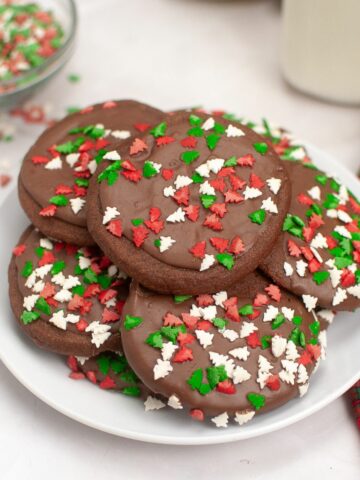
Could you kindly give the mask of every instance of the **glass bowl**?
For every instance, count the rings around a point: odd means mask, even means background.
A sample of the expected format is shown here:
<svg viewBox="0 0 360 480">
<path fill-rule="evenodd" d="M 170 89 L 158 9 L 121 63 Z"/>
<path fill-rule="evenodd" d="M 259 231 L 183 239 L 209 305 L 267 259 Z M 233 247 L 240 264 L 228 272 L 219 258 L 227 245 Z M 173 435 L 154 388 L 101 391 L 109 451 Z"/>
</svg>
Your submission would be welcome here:
<svg viewBox="0 0 360 480">
<path fill-rule="evenodd" d="M 30 98 L 37 90 L 41 88 L 53 78 L 69 60 L 73 52 L 75 36 L 77 28 L 77 12 L 74 0 L 34 0 L 34 3 L 39 5 L 45 10 L 50 10 L 63 29 L 63 40 L 61 46 L 49 57 L 40 65 L 32 68 L 21 74 L 13 77 L 9 80 L 0 80 L 0 109 L 10 109 L 22 103 Z M 19 0 L 16 4 L 32 3 L 32 0 L 23 1 Z"/>
</svg>

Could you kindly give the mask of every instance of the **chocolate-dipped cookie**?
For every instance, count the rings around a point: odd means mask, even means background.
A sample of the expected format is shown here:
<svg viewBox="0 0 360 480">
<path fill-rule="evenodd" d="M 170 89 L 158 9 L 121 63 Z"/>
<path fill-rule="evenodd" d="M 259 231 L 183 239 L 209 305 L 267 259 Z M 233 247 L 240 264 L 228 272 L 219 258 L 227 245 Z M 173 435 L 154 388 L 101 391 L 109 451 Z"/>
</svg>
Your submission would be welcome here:
<svg viewBox="0 0 360 480">
<path fill-rule="evenodd" d="M 119 330 L 121 312 L 128 293 L 128 279 L 96 246 L 80 247 L 51 240 L 40 233 L 32 227 L 28 227 L 21 237 L 18 245 L 14 248 L 9 270 L 9 291 L 12 308 L 16 318 L 23 331 L 40 347 L 62 354 L 69 355 L 92 356 L 106 350 L 117 350 L 122 349 Z"/>
<path fill-rule="evenodd" d="M 323 320 L 331 323 L 334 317 L 334 310 L 352 310 L 360 306 L 360 273 L 359 269 L 360 249 L 360 231 L 359 227 L 360 207 L 358 200 L 339 182 L 316 169 L 312 163 L 306 148 L 300 143 L 285 129 L 272 126 L 265 118 L 260 125 L 243 119 L 244 123 L 265 138 L 273 147 L 288 168 L 292 187 L 292 198 L 289 212 L 289 219 L 284 222 L 284 231 L 277 241 L 271 254 L 260 266 L 263 270 L 282 286 L 299 295 L 305 295 L 304 299 L 311 305 L 316 303 L 316 307 L 326 307 L 317 313 Z M 241 121 L 233 115 L 221 112 L 215 113 L 236 122 Z M 291 213 L 300 218 L 299 225 L 290 225 Z M 313 212 L 320 215 L 319 225 L 316 224 L 316 215 L 312 216 Z"/>
<path fill-rule="evenodd" d="M 137 283 L 132 283 L 129 296 L 124 309 L 121 330 L 124 352 L 130 364 L 138 376 L 150 390 L 166 398 L 172 398 L 172 403 L 181 408 L 189 408 L 192 416 L 199 420 L 209 415 L 218 428 L 226 426 L 230 417 L 241 425 L 249 420 L 257 413 L 271 410 L 306 392 L 312 371 L 324 353 L 326 338 L 314 311 L 309 312 L 298 298 L 273 284 L 260 274 L 255 272 L 230 289 L 213 295 L 205 294 L 195 297 L 162 295 L 146 290 Z"/>
<path fill-rule="evenodd" d="M 319 170 L 310 161 L 284 161 L 292 184 L 292 198 L 288 214 L 283 223 L 283 231 L 276 242 L 271 253 L 260 265 L 261 269 L 280 285 L 302 297 L 309 309 L 322 307 L 333 310 L 353 310 L 360 307 L 360 203 L 343 184 Z"/>
<path fill-rule="evenodd" d="M 88 199 L 88 227 L 91 234 L 112 260 L 131 276 L 149 288 L 164 293 L 192 294 L 213 292 L 229 286 L 253 270 L 268 253 L 280 232 L 290 197 L 290 187 L 284 167 L 271 147 L 249 128 L 209 115 L 180 112 L 171 115 L 144 136 L 109 154 L 113 158 L 102 164 L 90 184 Z"/>
<path fill-rule="evenodd" d="M 33 224 L 45 234 L 53 238 L 82 246 L 94 243 L 86 228 L 86 197 L 89 180 L 98 165 L 114 145 L 136 137 L 160 121 L 164 114 L 159 110 L 135 101 L 126 100 L 107 102 L 89 107 L 77 113 L 71 114 L 48 129 L 41 135 L 25 156 L 21 170 L 18 185 L 21 204 Z"/>
<path fill-rule="evenodd" d="M 128 396 L 137 397 L 144 396 L 148 393 L 148 389 L 143 385 L 129 365 L 126 358 L 122 352 L 111 352 L 107 351 L 99 354 L 94 357 L 90 357 L 68 356 L 67 363 L 71 371 L 70 377 L 76 379 L 86 378 L 93 383 L 106 390 L 114 390 L 122 393 Z"/>
</svg>

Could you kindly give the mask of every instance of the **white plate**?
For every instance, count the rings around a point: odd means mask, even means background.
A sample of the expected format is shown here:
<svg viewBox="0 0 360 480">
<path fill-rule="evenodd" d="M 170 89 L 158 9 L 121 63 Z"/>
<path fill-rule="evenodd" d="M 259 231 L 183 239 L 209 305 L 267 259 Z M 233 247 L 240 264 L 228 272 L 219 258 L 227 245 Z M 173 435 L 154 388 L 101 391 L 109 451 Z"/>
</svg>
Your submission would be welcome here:
<svg viewBox="0 0 360 480">
<path fill-rule="evenodd" d="M 308 394 L 301 399 L 293 400 L 283 407 L 268 414 L 256 416 L 254 420 L 241 427 L 233 425 L 225 429 L 217 429 L 212 426 L 195 422 L 182 413 L 164 409 L 160 411 L 145 413 L 141 401 L 112 392 L 105 392 L 86 381 L 73 381 L 68 378 L 68 371 L 63 358 L 38 349 L 26 338 L 20 332 L 12 316 L 8 300 L 6 272 L 11 250 L 16 243 L 20 234 L 28 222 L 21 210 L 14 189 L 5 200 L 0 209 L 0 268 L 1 272 L 0 313 L 2 325 L 0 339 L 0 358 L 17 379 L 36 396 L 60 412 L 78 421 L 94 428 L 120 436 L 155 443 L 192 445 L 223 443 L 258 436 L 290 425 L 316 412 L 345 392 L 360 376 L 360 324 L 359 313 L 339 314 L 328 332 L 328 356 L 314 376 Z M 360 197 L 360 184 L 356 177 L 326 154 L 309 145 L 310 154 L 319 167 L 327 171 L 334 172 L 356 195 Z"/>
</svg>

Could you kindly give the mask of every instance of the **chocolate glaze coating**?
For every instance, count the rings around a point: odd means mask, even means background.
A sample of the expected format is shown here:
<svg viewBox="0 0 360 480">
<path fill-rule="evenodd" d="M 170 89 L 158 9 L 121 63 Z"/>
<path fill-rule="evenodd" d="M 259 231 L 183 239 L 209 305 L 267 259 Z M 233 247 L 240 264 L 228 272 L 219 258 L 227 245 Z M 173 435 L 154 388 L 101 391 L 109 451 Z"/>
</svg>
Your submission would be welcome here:
<svg viewBox="0 0 360 480">
<path fill-rule="evenodd" d="M 76 324 L 67 323 L 66 330 L 61 329 L 49 322 L 50 315 L 40 312 L 40 318 L 28 324 L 24 324 L 20 317 L 25 309 L 24 304 L 24 298 L 35 293 L 25 285 L 27 279 L 21 274 L 26 262 L 32 262 L 34 269 L 38 266 L 39 258 L 34 250 L 40 245 L 40 239 L 46 238 L 30 225 L 19 239 L 19 245 L 25 245 L 26 249 L 20 256 L 13 255 L 9 267 L 9 293 L 11 305 L 15 316 L 21 328 L 39 347 L 62 354 L 69 355 L 92 356 L 105 350 L 118 350 L 122 347 L 119 331 L 120 320 L 109 323 L 111 335 L 98 348 L 92 341 L 92 333 L 78 330 Z M 97 296 L 86 297 L 91 303 L 90 311 L 80 313 L 78 309 L 69 309 L 67 301 L 58 301 L 56 305 L 51 306 L 51 315 L 61 309 L 67 314 L 80 314 L 80 318 L 89 324 L 95 321 L 102 323 L 102 317 L 106 305 L 100 302 Z M 74 276 L 74 271 L 78 263 L 76 256 L 68 253 L 64 249 L 54 253 L 57 261 L 65 261 L 65 267 L 62 271 L 65 277 L 70 275 Z M 113 287 L 117 292 L 116 301 L 125 300 L 128 292 L 128 281 L 122 280 L 119 285 Z M 55 287 L 55 291 L 59 292 L 62 287 L 54 284 L 50 271 L 43 277 L 42 281 Z M 91 247 L 93 256 L 91 257 L 93 261 L 100 261 L 103 255 L 97 247 Z M 80 280 L 86 289 L 90 284 Z M 42 280 L 37 276 L 36 281 Z M 108 309 L 114 310 L 112 306 Z"/>
<path fill-rule="evenodd" d="M 335 306 L 333 302 L 338 286 L 346 291 L 347 287 L 342 285 L 341 280 L 335 288 L 330 277 L 320 284 L 316 283 L 308 266 L 303 277 L 296 272 L 296 264 L 299 260 L 308 261 L 303 255 L 295 256 L 290 255 L 288 241 L 294 241 L 299 248 L 312 246 L 312 241 L 307 241 L 303 238 L 299 238 L 284 230 L 275 243 L 270 255 L 260 263 L 260 268 L 277 283 L 297 295 L 311 295 L 318 298 L 317 306 L 339 311 L 352 311 L 360 306 L 360 299 L 348 292 L 346 300 Z M 329 177 L 324 186 L 316 180 L 316 176 L 325 174 L 317 169 L 305 167 L 301 162 L 285 161 L 284 164 L 287 170 L 292 186 L 292 192 L 289 213 L 300 217 L 308 227 L 311 218 L 306 216 L 309 206 L 299 201 L 299 195 L 305 195 L 316 204 L 322 206 L 328 195 L 338 194 L 331 185 L 331 181 Z M 315 229 L 313 237 L 320 234 L 326 237 L 331 237 L 335 243 L 332 248 L 341 243 L 331 236 L 336 227 L 346 228 L 348 224 L 337 218 L 330 218 L 327 214 L 328 210 L 336 211 L 336 209 L 323 209 L 322 217 L 324 224 Z M 328 248 L 316 248 L 322 259 L 319 271 L 331 272 L 331 268 L 325 263 L 335 258 Z M 360 207 L 357 203 L 357 212 L 348 200 L 343 205 L 345 211 L 357 222 L 360 218 Z M 313 200 L 308 192 L 315 187 L 319 189 L 321 197 L 317 200 Z M 286 276 L 284 268 L 284 262 L 290 263 L 294 271 L 292 275 Z M 359 256 L 353 258 L 353 267 L 359 270 Z M 356 253 L 356 242 L 351 241 L 351 251 Z M 360 228 L 354 227 L 352 232 L 360 232 Z M 356 286 L 356 278 L 352 284 Z"/>
<path fill-rule="evenodd" d="M 121 100 L 123 101 L 108 102 L 95 105 L 84 110 L 67 116 L 45 131 L 25 155 L 19 177 L 19 190 L 20 202 L 33 224 L 46 234 L 64 241 L 68 241 L 82 245 L 94 243 L 87 231 L 86 224 L 86 204 L 76 215 L 69 204 L 58 208 L 53 217 L 39 216 L 40 210 L 49 205 L 49 199 L 55 195 L 55 188 L 60 184 L 68 186 L 74 186 L 74 168 L 67 163 L 65 154 L 58 154 L 62 161 L 62 167 L 58 169 L 47 169 L 44 164 L 34 164 L 32 160 L 33 156 L 43 156 L 49 159 L 53 158 L 48 149 L 53 146 L 73 141 L 83 134 L 70 134 L 69 131 L 76 128 L 92 125 L 102 124 L 106 130 L 128 132 L 121 141 L 118 136 L 106 135 L 105 139 L 109 142 L 105 149 L 110 151 L 114 144 L 118 144 L 139 133 L 134 125 L 141 124 L 148 124 L 148 128 L 161 120 L 164 115 L 160 110 L 132 100 Z M 93 148 L 88 151 L 94 157 L 96 152 Z M 75 198 L 73 193 L 67 198 Z"/>
<path fill-rule="evenodd" d="M 86 228 L 82 226 L 73 224 L 55 217 L 41 217 L 38 212 L 43 208 L 37 202 L 36 203 L 23 185 L 21 178 L 19 176 L 18 183 L 18 196 L 22 207 L 31 221 L 44 234 L 53 238 L 60 239 L 65 242 L 72 243 L 82 246 L 94 245 L 94 241 Z"/>
<path fill-rule="evenodd" d="M 285 358 L 285 352 L 276 359 L 271 348 L 251 347 L 247 344 L 247 338 L 238 338 L 233 341 L 228 340 L 213 326 L 207 331 L 214 334 L 211 345 L 203 348 L 197 339 L 186 345 L 193 352 L 193 360 L 176 363 L 173 356 L 170 362 L 173 369 L 166 377 L 155 380 L 153 368 L 159 358 L 161 360 L 161 350 L 146 343 L 149 334 L 158 331 L 163 325 L 164 316 L 169 312 L 184 321 L 183 313 L 188 312 L 196 302 L 194 297 L 176 305 L 172 296 L 158 294 L 144 289 L 139 284 L 132 282 L 130 293 L 123 312 L 124 321 L 121 326 L 124 352 L 131 366 L 147 387 L 154 392 L 168 398 L 172 395 L 176 395 L 184 406 L 202 410 L 207 415 L 218 415 L 225 411 L 230 415 L 251 410 L 252 406 L 247 398 L 249 392 L 265 395 L 265 406 L 259 411 L 264 412 L 280 406 L 299 394 L 299 377 L 295 374 L 294 385 L 280 381 L 280 390 L 272 390 L 266 386 L 261 390 L 257 379 L 259 354 L 264 357 L 272 364 L 271 374 L 277 374 L 283 369 L 282 362 Z M 251 378 L 235 385 L 236 390 L 235 394 L 224 394 L 215 389 L 203 396 L 196 390 L 192 390 L 187 381 L 196 369 L 204 369 L 203 381 L 207 382 L 205 368 L 212 366 L 208 352 L 215 352 L 233 358 L 235 366 L 242 366 L 251 374 Z M 309 346 L 308 342 L 313 336 L 309 326 L 314 323 L 316 317 L 305 309 L 301 301 L 288 292 L 281 290 L 281 300 L 277 302 L 269 298 L 271 305 L 281 308 L 286 307 L 294 310 L 294 315 L 302 317 L 301 329 L 305 336 L 307 344 L 306 348 L 297 345 L 298 359 L 307 357 L 306 350 L 314 348 L 317 352 L 316 357 L 319 358 L 321 347 L 317 345 Z M 240 323 L 228 319 L 227 328 L 239 332 L 245 321 L 254 323 L 259 338 L 268 335 L 288 338 L 295 327 L 294 323 L 288 319 L 277 329 L 272 329 L 272 321 L 263 321 L 263 315 L 268 306 L 253 307 L 261 312 L 258 317 L 251 320 L 242 316 Z M 269 280 L 255 271 L 244 281 L 239 283 L 228 291 L 228 298 L 236 296 L 238 300 L 238 307 L 248 304 L 253 304 L 255 297 L 259 294 L 266 294 L 264 290 L 269 284 Z M 236 360 L 228 351 L 248 345 L 250 354 L 246 360 Z M 130 329 L 126 329 L 126 319 L 128 315 L 143 318 L 142 324 Z M 307 374 L 310 376 L 316 362 L 314 357 L 306 366 Z M 216 317 L 224 318 L 226 314 L 223 308 L 218 305 Z M 195 330 L 187 328 L 186 332 L 195 336 Z"/>
<path fill-rule="evenodd" d="M 162 170 L 171 170 L 174 176 L 168 181 L 160 174 L 152 178 L 143 178 L 137 183 L 126 180 L 121 174 L 113 186 L 104 181 L 98 182 L 97 177 L 111 164 L 104 162 L 90 183 L 88 198 L 88 227 L 91 234 L 113 261 L 131 276 L 149 288 L 164 293 L 210 293 L 229 286 L 256 268 L 262 258 L 268 254 L 279 233 L 289 201 L 290 187 L 284 167 L 270 146 L 263 156 L 252 147 L 257 142 L 263 142 L 262 137 L 246 127 L 241 125 L 244 136 L 233 138 L 221 138 L 215 149 L 210 152 L 204 138 L 196 138 L 199 157 L 188 166 L 179 158 L 186 149 L 180 143 L 189 129 L 189 113 L 180 112 L 171 115 L 164 121 L 167 125 L 166 135 L 176 140 L 171 143 L 158 147 L 152 135 L 142 137 L 148 149 L 135 155 L 130 154 L 131 142 L 119 149 L 121 159 L 129 159 L 138 170 L 142 170 L 145 161 L 151 161 L 159 165 Z M 249 186 L 250 175 L 255 174 L 261 178 L 264 184 L 261 196 L 236 203 L 226 203 L 227 212 L 221 220 L 222 230 L 216 231 L 203 225 L 204 220 L 212 212 L 199 202 L 199 184 L 190 184 L 189 205 L 200 205 L 198 220 L 172 223 L 165 220 L 181 206 L 172 198 L 164 197 L 164 188 L 173 185 L 178 175 L 191 177 L 199 166 L 210 159 L 235 157 L 240 158 L 250 153 L 255 157 L 254 167 L 237 167 L 232 170 L 245 182 L 239 194 L 244 194 L 245 185 Z M 200 271 L 201 260 L 188 252 L 197 242 L 206 241 L 206 254 L 215 255 L 220 252 L 209 241 L 214 237 L 226 238 L 229 242 L 236 236 L 240 236 L 244 244 L 244 251 L 236 256 L 234 268 L 228 270 L 217 262 L 207 270 Z M 151 232 L 139 249 L 133 242 L 133 219 L 147 220 L 152 207 L 160 209 L 164 227 L 158 235 Z M 120 213 L 122 236 L 118 238 L 111 234 L 103 223 L 103 216 L 107 207 L 116 207 Z M 278 214 L 268 213 L 262 225 L 255 224 L 248 218 L 249 214 L 261 208 L 262 201 L 271 196 L 278 208 Z M 162 251 L 153 242 L 160 237 L 170 237 L 176 241 L 169 249 Z M 281 179 L 281 187 L 278 195 L 273 195 L 265 180 L 273 177 Z M 231 124 L 227 120 L 216 119 L 225 129 Z M 217 191 L 217 202 L 224 202 L 224 194 Z M 202 114 L 198 115 L 203 122 L 212 117 Z M 206 180 L 210 182 L 216 178 L 212 172 Z"/>
</svg>

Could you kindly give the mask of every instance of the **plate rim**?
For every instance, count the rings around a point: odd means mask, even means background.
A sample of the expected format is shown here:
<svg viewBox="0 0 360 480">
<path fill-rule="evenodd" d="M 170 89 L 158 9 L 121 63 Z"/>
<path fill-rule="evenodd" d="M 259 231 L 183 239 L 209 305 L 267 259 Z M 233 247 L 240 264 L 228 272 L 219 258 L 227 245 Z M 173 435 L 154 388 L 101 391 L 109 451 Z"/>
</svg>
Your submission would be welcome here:
<svg viewBox="0 0 360 480">
<path fill-rule="evenodd" d="M 77 414 L 46 397 L 40 390 L 32 387 L 30 383 L 20 374 L 0 355 L 0 359 L 3 364 L 16 379 L 20 383 L 32 394 L 44 403 L 59 413 L 88 427 L 122 438 L 154 444 L 159 444 L 189 446 L 210 445 L 222 444 L 245 440 L 266 435 L 292 425 L 312 415 L 321 410 L 345 393 L 360 377 L 360 370 L 349 380 L 322 401 L 316 403 L 315 405 L 301 411 L 290 418 L 281 420 L 274 425 L 270 425 L 263 427 L 260 433 L 256 431 L 250 432 L 246 435 L 239 438 L 238 432 L 231 433 L 226 430 L 220 431 L 218 436 L 209 436 L 203 435 L 189 439 L 187 436 L 177 437 L 144 433 L 140 435 L 125 429 L 117 428 L 91 421 L 88 417 Z"/>
<path fill-rule="evenodd" d="M 67 417 L 91 428 L 122 438 L 156 444 L 180 445 L 185 446 L 219 444 L 227 443 L 244 440 L 268 434 L 294 424 L 310 416 L 324 408 L 345 393 L 360 377 L 360 370 L 344 383 L 323 399 L 312 405 L 307 408 L 301 410 L 290 417 L 279 420 L 274 424 L 267 425 L 260 427 L 260 432 L 255 429 L 244 434 L 244 429 L 240 435 L 240 430 L 236 432 L 232 432 L 226 429 L 222 430 L 215 436 L 209 436 L 204 433 L 195 437 L 184 436 L 178 437 L 164 435 L 144 433 L 139 434 L 130 430 L 117 427 L 115 428 L 98 421 L 92 421 L 89 417 L 72 411 L 68 407 L 64 407 L 61 403 L 50 398 L 38 388 L 32 386 L 30 381 L 21 374 L 12 364 L 1 349 L 0 352 L 0 360 L 9 371 L 28 391 L 50 407 Z M 321 156 L 330 159 L 330 163 L 336 165 L 337 173 L 348 178 L 360 184 L 359 180 L 353 172 L 339 162 L 334 156 L 306 141 L 299 141 L 298 143 L 308 149 L 311 153 L 311 157 Z M 0 202 L 0 208 L 8 197 L 16 188 L 16 183 L 3 196 Z"/>
</svg>

